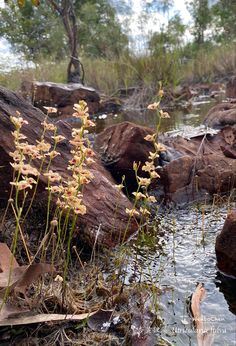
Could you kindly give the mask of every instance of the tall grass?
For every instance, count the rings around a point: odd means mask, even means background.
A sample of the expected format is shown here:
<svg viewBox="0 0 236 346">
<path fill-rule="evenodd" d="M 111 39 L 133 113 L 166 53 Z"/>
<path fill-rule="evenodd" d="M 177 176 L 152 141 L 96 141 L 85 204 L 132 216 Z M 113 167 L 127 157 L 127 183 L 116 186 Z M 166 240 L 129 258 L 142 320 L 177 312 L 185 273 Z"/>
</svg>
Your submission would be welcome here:
<svg viewBox="0 0 236 346">
<path fill-rule="evenodd" d="M 182 71 L 183 79 L 190 82 L 210 82 L 220 78 L 224 78 L 231 75 L 235 73 L 236 69 L 236 43 L 232 43 L 222 46 L 214 47 L 206 49 L 203 48 L 198 51 L 194 59 L 192 59 L 186 64 L 182 67 Z"/>
<path fill-rule="evenodd" d="M 85 72 L 85 83 L 107 95 L 112 95 L 116 93 L 119 88 L 126 89 L 130 87 L 149 87 L 156 86 L 161 79 L 164 85 L 175 86 L 182 82 L 210 82 L 218 78 L 222 78 L 234 73 L 236 68 L 236 44 L 233 43 L 222 46 L 218 46 L 199 49 L 193 58 L 187 60 L 184 55 L 184 51 L 163 52 L 156 55 L 150 55 L 146 54 L 141 56 L 125 55 L 112 59 L 82 57 L 81 60 L 83 64 Z M 22 81 L 49 81 L 62 83 L 66 82 L 66 76 L 68 59 L 59 62 L 51 61 L 42 61 L 34 65 L 30 65 L 26 68 L 21 67 L 12 69 L 11 71 L 5 72 L 0 70 L 0 84 L 12 90 L 20 90 Z"/>
</svg>

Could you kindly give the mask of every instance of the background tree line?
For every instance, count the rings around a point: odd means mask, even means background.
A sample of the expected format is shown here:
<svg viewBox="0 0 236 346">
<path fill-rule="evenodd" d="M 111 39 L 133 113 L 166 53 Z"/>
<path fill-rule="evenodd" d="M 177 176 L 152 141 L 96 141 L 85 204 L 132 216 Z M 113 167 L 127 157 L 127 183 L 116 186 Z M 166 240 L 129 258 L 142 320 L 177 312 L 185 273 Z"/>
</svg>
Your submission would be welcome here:
<svg viewBox="0 0 236 346">
<path fill-rule="evenodd" d="M 143 50 L 138 52 L 131 48 L 132 37 L 128 17 L 132 19 L 132 4 L 125 0 L 41 0 L 39 5 L 39 0 L 7 0 L 4 8 L 0 8 L 0 36 L 8 40 L 15 52 L 23 54 L 28 61 L 32 61 L 38 64 L 47 61 L 57 62 L 57 66 L 73 55 L 68 47 L 68 38 L 62 18 L 57 10 L 53 10 L 52 3 L 59 4 L 63 9 L 63 4 L 69 4 L 73 7 L 78 29 L 78 57 L 75 53 L 74 63 L 81 58 L 89 78 L 89 83 L 96 87 L 100 85 L 111 90 L 119 86 L 125 87 L 141 83 L 154 84 L 161 79 L 164 83 L 177 84 L 184 78 L 189 78 L 193 71 L 195 79 L 209 79 L 216 74 L 230 73 L 235 65 L 235 48 L 236 26 L 236 0 L 186 0 L 186 5 L 191 15 L 191 22 L 186 24 L 174 7 L 173 0 L 140 0 L 142 11 L 139 18 L 142 35 L 136 38 Z M 165 18 L 165 24 L 152 26 L 148 33 L 146 29 L 157 13 Z M 108 65 L 110 80 L 108 80 L 107 69 Z M 23 2 L 25 6 L 19 6 L 19 2 Z M 54 78 L 58 81 L 62 81 L 61 78 Z M 71 21 L 72 15 L 68 14 Z M 187 66 L 188 61 L 192 62 Z"/>
</svg>

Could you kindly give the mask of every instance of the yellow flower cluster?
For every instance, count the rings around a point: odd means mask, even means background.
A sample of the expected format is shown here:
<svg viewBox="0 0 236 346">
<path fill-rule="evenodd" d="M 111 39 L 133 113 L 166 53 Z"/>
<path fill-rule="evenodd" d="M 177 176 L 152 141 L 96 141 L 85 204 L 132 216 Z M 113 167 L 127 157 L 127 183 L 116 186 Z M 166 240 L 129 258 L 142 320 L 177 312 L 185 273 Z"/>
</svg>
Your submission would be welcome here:
<svg viewBox="0 0 236 346">
<path fill-rule="evenodd" d="M 67 169 L 71 171 L 71 179 L 68 181 L 61 181 L 60 186 L 52 186 L 50 191 L 53 193 L 58 193 L 57 205 L 61 208 L 72 210 L 76 214 L 86 214 L 86 207 L 82 201 L 82 187 L 90 182 L 93 177 L 91 173 L 86 167 L 95 161 L 91 158 L 94 156 L 94 152 L 89 147 L 89 143 L 84 136 L 87 132 L 87 128 L 95 125 L 92 121 L 88 119 L 89 115 L 87 105 L 85 101 L 80 101 L 79 104 L 75 104 L 74 107 L 75 112 L 73 116 L 81 119 L 83 125 L 78 129 L 72 129 L 72 139 L 69 141 L 73 148 L 71 149 L 72 158 L 69 162 Z M 59 176 L 55 176 L 55 172 L 49 172 L 47 175 L 51 182 L 55 181 L 59 181 Z M 53 138 L 57 142 L 64 139 L 61 137 L 57 136 Z"/>
<path fill-rule="evenodd" d="M 57 129 L 54 124 L 48 123 L 46 119 L 41 123 L 43 127 L 43 134 L 40 139 L 36 141 L 36 145 L 29 144 L 26 140 L 26 137 L 21 133 L 21 129 L 24 124 L 29 124 L 23 119 L 18 112 L 11 120 L 15 127 L 15 131 L 11 133 L 14 137 L 15 151 L 9 154 L 13 159 L 12 166 L 16 172 L 14 180 L 11 184 L 19 191 L 28 189 L 32 189 L 33 184 L 37 184 L 36 180 L 31 176 L 38 176 L 42 173 L 47 179 L 48 183 L 49 199 L 51 194 L 57 194 L 57 204 L 59 208 L 72 210 L 76 214 L 86 214 L 86 208 L 82 202 L 82 187 L 90 182 L 93 177 L 87 166 L 94 162 L 93 158 L 94 153 L 89 146 L 89 142 L 85 137 L 88 127 L 96 125 L 89 119 L 88 108 L 85 101 L 81 101 L 74 105 L 75 112 L 72 116 L 81 118 L 82 124 L 81 128 L 77 129 L 72 129 L 72 138 L 70 141 L 72 148 L 71 153 L 73 158 L 69 161 L 67 169 L 71 171 L 71 178 L 64 181 L 61 175 L 50 168 L 51 161 L 60 154 L 56 149 L 57 144 L 64 140 L 65 137 L 57 133 Z M 37 159 L 41 159 L 43 163 L 47 156 L 50 159 L 45 173 L 33 167 L 33 160 Z M 52 138 L 54 142 L 53 146 L 45 140 L 44 135 L 47 130 L 53 132 Z M 49 108 L 48 112 L 55 112 L 58 110 Z M 42 163 L 41 168 L 44 167 Z"/>
<path fill-rule="evenodd" d="M 164 92 L 160 83 L 160 88 L 158 94 L 158 100 L 147 107 L 150 110 L 155 110 L 159 119 L 156 131 L 152 134 L 148 134 L 144 139 L 152 143 L 155 151 L 149 152 L 148 159 L 141 168 L 141 170 L 147 173 L 148 177 L 140 177 L 138 174 L 139 166 L 141 165 L 134 162 L 133 165 L 133 169 L 134 169 L 138 185 L 137 191 L 133 193 L 135 200 L 133 209 L 126 209 L 126 213 L 131 217 L 140 215 L 144 216 L 148 216 L 150 213 L 148 209 L 148 203 L 156 203 L 156 197 L 148 195 L 148 189 L 153 179 L 161 178 L 160 176 L 156 171 L 156 160 L 159 156 L 159 153 L 166 150 L 164 146 L 159 143 L 157 143 L 159 126 L 160 124 L 160 119 L 169 117 L 169 114 L 160 109 L 160 103 L 164 93 Z M 142 201 L 143 205 L 139 208 L 139 212 L 136 208 L 137 201 Z"/>
</svg>

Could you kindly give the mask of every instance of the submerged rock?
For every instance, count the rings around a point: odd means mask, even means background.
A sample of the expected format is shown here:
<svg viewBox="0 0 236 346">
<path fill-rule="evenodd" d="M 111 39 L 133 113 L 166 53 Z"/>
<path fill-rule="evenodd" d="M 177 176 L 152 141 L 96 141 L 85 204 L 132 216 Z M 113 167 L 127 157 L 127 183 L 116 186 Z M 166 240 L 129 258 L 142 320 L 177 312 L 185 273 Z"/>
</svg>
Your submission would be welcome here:
<svg viewBox="0 0 236 346">
<path fill-rule="evenodd" d="M 87 87 L 81 84 L 75 83 L 64 84 L 60 83 L 44 82 L 34 82 L 32 86 L 32 99 L 34 106 L 38 107 L 45 112 L 44 106 L 56 107 L 58 110 L 57 116 L 66 117 L 71 116 L 74 112 L 73 105 L 81 100 L 86 101 L 88 105 L 90 114 L 97 113 L 100 107 L 100 98 L 97 92 L 93 88 Z"/>
<path fill-rule="evenodd" d="M 93 246 L 95 240 L 101 245 L 114 246 L 121 238 L 126 238 L 137 230 L 137 222 L 132 218 L 129 223 L 129 218 L 125 211 L 126 208 L 132 208 L 131 202 L 118 190 L 112 177 L 101 164 L 99 160 L 95 156 L 95 163 L 90 166 L 90 170 L 94 177 L 89 184 L 85 185 L 83 189 L 83 203 L 86 205 L 87 211 L 85 215 L 79 215 L 77 225 L 78 234 L 89 244 Z M 45 115 L 38 109 L 34 107 L 16 94 L 4 88 L 0 87 L 0 112 L 1 116 L 0 127 L 0 166 L 4 168 L 0 170 L 0 186 L 2 207 L 6 204 L 9 197 L 10 187 L 10 182 L 12 179 L 12 170 L 10 165 L 11 159 L 8 152 L 15 151 L 12 133 L 14 129 L 13 125 L 10 120 L 10 116 L 20 112 L 22 117 L 28 121 L 28 125 L 23 125 L 22 132 L 26 137 L 29 144 L 35 144 L 36 140 L 39 140 L 42 132 L 41 122 L 45 119 Z M 61 154 L 54 158 L 51 164 L 50 168 L 59 173 L 65 181 L 69 178 L 70 172 L 67 168 L 68 162 L 71 158 L 69 140 L 71 137 L 71 127 L 65 121 L 59 121 L 57 124 L 59 134 L 63 135 L 66 139 L 58 144 L 57 149 Z M 40 193 L 40 197 L 42 204 L 47 205 L 47 193 L 43 193 L 45 190 L 46 178 L 41 174 L 39 183 Z M 52 144 L 51 133 L 45 135 L 45 141 Z M 40 161 L 35 161 L 34 164 L 36 168 L 40 165 Z M 53 199 L 53 203 L 57 202 Z"/>
<path fill-rule="evenodd" d="M 220 103 L 211 108 L 206 116 L 204 120 L 204 124 L 209 127 L 216 128 L 223 128 L 223 127 L 228 125 L 233 126 L 236 124 L 236 104 L 235 100 L 230 102 L 226 102 Z"/>
<path fill-rule="evenodd" d="M 233 211 L 228 215 L 221 233 L 217 236 L 216 241 L 215 248 L 217 260 L 217 265 L 220 271 L 228 275 L 236 277 L 236 211 Z"/>
</svg>

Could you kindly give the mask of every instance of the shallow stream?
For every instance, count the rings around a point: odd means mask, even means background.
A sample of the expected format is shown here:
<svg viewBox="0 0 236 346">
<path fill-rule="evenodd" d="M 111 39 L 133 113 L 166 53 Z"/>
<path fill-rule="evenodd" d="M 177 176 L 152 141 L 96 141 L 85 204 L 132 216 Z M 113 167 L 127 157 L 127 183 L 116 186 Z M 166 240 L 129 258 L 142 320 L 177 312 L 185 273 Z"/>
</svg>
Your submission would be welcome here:
<svg viewBox="0 0 236 346">
<path fill-rule="evenodd" d="M 141 245 L 133 247 L 132 253 L 129 257 L 126 280 L 127 285 L 131 281 L 137 279 L 160 288 L 161 292 L 157 300 L 157 307 L 155 312 L 160 316 L 163 322 L 162 327 L 156 330 L 156 334 L 171 345 L 183 346 L 192 345 L 197 345 L 196 333 L 189 310 L 189 299 L 195 290 L 198 283 L 203 283 L 207 294 L 201 305 L 201 310 L 204 322 L 204 329 L 212 332 L 214 339 L 213 346 L 230 346 L 236 345 L 236 280 L 226 278 L 217 271 L 214 247 L 216 235 L 220 232 L 227 214 L 227 207 L 208 205 L 203 204 L 165 212 L 160 218 L 159 229 L 163 230 L 165 235 L 159 239 L 155 239 L 161 246 L 161 250 L 154 246 L 150 246 L 150 239 L 144 240 Z M 153 309 L 153 303 L 151 298 L 150 305 Z M 231 209 L 236 207 L 232 204 Z"/>
<path fill-rule="evenodd" d="M 163 322 L 162 327 L 156 329 L 156 334 L 170 345 L 184 346 L 197 344 L 196 334 L 188 308 L 190 295 L 195 291 L 197 283 L 203 283 L 206 290 L 205 300 L 201 304 L 201 309 L 206 329 L 211 331 L 214 337 L 213 346 L 231 346 L 236 345 L 236 281 L 225 277 L 217 271 L 214 246 L 216 236 L 222 229 L 229 205 L 225 202 L 221 207 L 214 205 L 199 205 L 167 211 L 162 215 L 159 228 L 163 229 L 165 235 L 161 238 L 147 239 L 139 246 L 133 246 L 131 255 L 129 255 L 126 271 L 126 284 L 136 280 L 143 281 L 151 285 L 155 284 L 161 289 L 161 293 L 157 300 L 158 312 Z M 214 105 L 215 101 L 202 98 L 194 103 L 191 109 L 187 108 L 180 110 L 170 111 L 171 118 L 163 120 L 161 130 L 162 132 L 179 130 L 183 130 L 187 126 L 195 127 L 201 124 L 208 110 Z M 109 125 L 125 121 L 129 121 L 150 127 L 155 127 L 155 115 L 150 112 L 127 111 L 117 115 L 99 115 L 96 120 L 96 132 L 98 133 Z M 231 208 L 236 206 L 231 204 Z"/>
<path fill-rule="evenodd" d="M 163 119 L 161 126 L 161 132 L 173 131 L 177 130 L 181 130 L 189 126 L 194 127 L 201 125 L 205 116 L 210 108 L 216 104 L 216 101 L 204 96 L 190 104 L 183 105 L 178 109 L 167 109 L 170 115 L 170 119 Z M 105 128 L 110 125 L 116 124 L 122 122 L 127 121 L 149 127 L 155 127 L 156 123 L 156 117 L 155 112 L 144 109 L 145 110 L 126 110 L 120 113 L 116 114 L 100 114 L 95 117 L 96 123 L 96 133 L 100 133 Z"/>
</svg>

